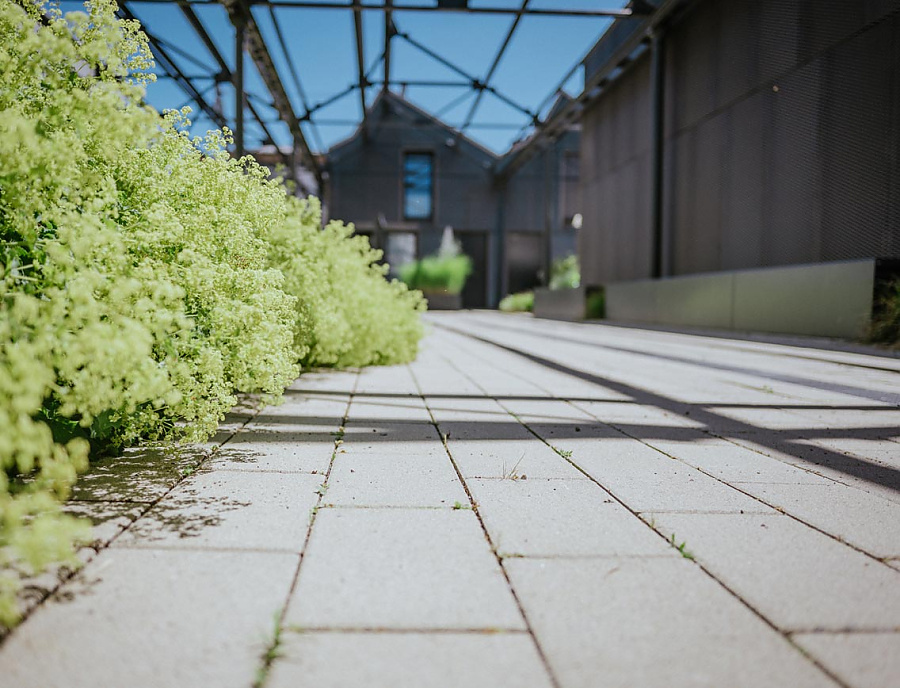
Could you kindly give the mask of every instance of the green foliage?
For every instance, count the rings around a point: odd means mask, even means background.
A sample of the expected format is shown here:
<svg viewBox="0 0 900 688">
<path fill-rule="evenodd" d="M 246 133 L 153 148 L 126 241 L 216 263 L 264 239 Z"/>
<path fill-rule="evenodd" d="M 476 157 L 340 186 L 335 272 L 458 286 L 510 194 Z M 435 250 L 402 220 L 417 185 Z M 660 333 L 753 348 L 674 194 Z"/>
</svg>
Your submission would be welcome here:
<svg viewBox="0 0 900 688">
<path fill-rule="evenodd" d="M 400 279 L 412 289 L 417 289 L 427 293 L 446 293 L 454 295 L 461 293 L 472 270 L 472 261 L 468 256 L 461 254 L 449 256 L 433 255 L 410 263 L 401 267 L 399 271 Z"/>
<path fill-rule="evenodd" d="M 501 300 L 498 307 L 502 312 L 532 312 L 534 304 L 534 293 L 530 291 L 507 295 Z"/>
<path fill-rule="evenodd" d="M 405 362 L 414 358 L 423 332 L 418 313 L 426 308 L 422 295 L 398 281 L 385 279 L 387 266 L 379 264 L 382 253 L 370 247 L 367 237 L 352 234 L 353 227 L 334 220 L 320 230 L 321 212 L 318 199 L 301 200 L 289 199 L 286 220 L 273 230 L 269 246 L 269 263 L 285 275 L 284 290 L 297 298 L 295 307 L 294 348 L 304 366 L 357 366 Z"/>
<path fill-rule="evenodd" d="M 111 451 L 139 440 L 201 440 L 213 432 L 239 390 L 277 397 L 299 372 L 298 362 L 349 365 L 406 360 L 414 355 L 421 332 L 416 315 L 422 297 L 384 279 L 370 248 L 337 223 L 318 231 L 317 203 L 295 201 L 249 157 L 237 162 L 227 154 L 228 131 L 193 140 L 185 133 L 186 113 L 159 114 L 141 103 L 151 61 L 146 39 L 135 22 L 117 20 L 113 0 L 93 0 L 83 12 L 66 15 L 41 3 L 0 4 L 0 428 L 0 625 L 15 621 L 14 593 L 20 576 L 59 561 L 74 561 L 74 546 L 87 534 L 84 524 L 61 514 L 59 506 L 92 452 Z M 283 250 L 292 231 L 302 238 L 304 259 L 288 265 Z M 308 272 L 306 280 L 288 268 Z"/>
<path fill-rule="evenodd" d="M 551 267 L 551 271 L 550 280 L 548 285 L 551 290 L 572 289 L 580 286 L 580 272 L 578 259 L 576 255 L 572 254 L 568 256 L 554 261 Z"/>
<path fill-rule="evenodd" d="M 900 280 L 895 280 L 884 288 L 883 295 L 878 302 L 869 335 L 870 341 L 893 345 L 900 345 Z"/>
<path fill-rule="evenodd" d="M 686 549 L 686 541 L 683 541 L 679 544 L 677 544 L 675 534 L 671 533 L 670 544 L 680 553 L 683 558 L 693 561 L 695 560 L 694 554 L 690 550 Z"/>
<path fill-rule="evenodd" d="M 600 319 L 605 317 L 605 291 L 601 288 L 587 294 L 586 298 L 585 313 L 586 318 L 591 319 Z"/>
</svg>

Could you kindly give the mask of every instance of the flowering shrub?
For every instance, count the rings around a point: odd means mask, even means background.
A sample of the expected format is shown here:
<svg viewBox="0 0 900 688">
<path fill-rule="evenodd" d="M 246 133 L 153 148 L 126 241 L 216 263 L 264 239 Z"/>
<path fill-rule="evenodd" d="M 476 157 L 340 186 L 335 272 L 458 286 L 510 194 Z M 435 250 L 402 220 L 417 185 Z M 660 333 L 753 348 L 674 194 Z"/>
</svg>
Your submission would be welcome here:
<svg viewBox="0 0 900 688">
<path fill-rule="evenodd" d="M 389 267 L 378 263 L 382 256 L 382 251 L 371 248 L 366 237 L 352 234 L 352 227 L 334 220 L 321 230 L 321 208 L 317 198 L 304 200 L 289 199 L 287 221 L 277 227 L 270 238 L 269 262 L 285 274 L 285 291 L 297 297 L 294 346 L 304 366 L 359 366 L 405 362 L 414 358 L 423 332 L 418 313 L 426 308 L 420 291 L 411 291 L 400 281 L 384 279 Z"/>
<path fill-rule="evenodd" d="M 74 561 L 74 544 L 88 532 L 82 523 L 61 514 L 59 506 L 92 452 L 110 451 L 142 439 L 200 440 L 212 433 L 239 390 L 276 397 L 299 372 L 298 363 L 348 365 L 400 361 L 414 357 L 420 333 L 416 312 L 421 297 L 385 280 L 367 243 L 336 222 L 319 231 L 317 202 L 296 202 L 249 157 L 237 162 L 227 154 L 228 132 L 211 132 L 201 142 L 184 133 L 185 113 L 160 114 L 140 104 L 151 61 L 145 38 L 136 22 L 117 20 L 113 0 L 93 0 L 85 12 L 66 15 L 40 3 L 0 4 L 0 470 L 0 625 L 14 622 L 19 575 L 59 561 Z"/>
</svg>

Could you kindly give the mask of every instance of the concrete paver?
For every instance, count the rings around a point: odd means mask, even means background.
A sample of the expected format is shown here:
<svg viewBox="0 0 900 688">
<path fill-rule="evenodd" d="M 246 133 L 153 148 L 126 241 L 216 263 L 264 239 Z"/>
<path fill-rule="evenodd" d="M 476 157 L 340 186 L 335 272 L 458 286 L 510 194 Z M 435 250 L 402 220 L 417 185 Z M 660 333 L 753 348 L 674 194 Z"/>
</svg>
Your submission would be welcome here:
<svg viewBox="0 0 900 688">
<path fill-rule="evenodd" d="M 635 511 L 696 511 L 744 513 L 753 512 L 771 512 L 770 508 L 722 482 L 682 462 L 676 460 L 636 440 L 622 437 L 598 442 L 592 447 L 572 454 L 571 460 Z"/>
<path fill-rule="evenodd" d="M 213 467 L 234 470 L 288 472 L 324 472 L 330 463 L 333 452 L 333 443 L 338 433 L 339 425 L 319 427 L 315 432 L 298 432 L 270 430 L 243 430 L 217 452 L 212 461 Z"/>
<path fill-rule="evenodd" d="M 845 629 L 884 630 L 895 628 L 900 622 L 900 572 L 784 515 L 686 514 L 658 514 L 653 516 L 657 525 L 667 537 L 674 534 L 677 542 L 686 542 L 687 549 L 716 576 L 779 628 L 794 631 L 819 629 L 836 631 Z"/>
<path fill-rule="evenodd" d="M 822 530 L 879 558 L 900 557 L 900 504 L 885 500 L 854 488 L 831 482 L 811 484 L 753 483 L 735 483 L 742 489 L 774 506 L 783 510 Z"/>
<path fill-rule="evenodd" d="M 859 688 L 879 688 L 895 684 L 900 674 L 900 632 L 890 633 L 797 634 L 792 637 L 796 643 L 849 685 Z"/>
<path fill-rule="evenodd" d="M 253 683 L 260 657 L 273 631 L 273 615 L 278 611 L 297 565 L 298 555 L 284 553 L 224 552 L 115 548 L 104 551 L 58 594 L 36 612 L 5 641 L 0 652 L 0 675 L 3 685 L 19 688 L 70 688 L 74 686 L 133 686 L 167 688 L 174 686 L 212 686 L 246 688 Z"/>
<path fill-rule="evenodd" d="M 345 688 L 352 686 L 371 688 L 394 688 L 405 687 L 428 688 L 549 688 L 553 685 L 530 637 L 523 633 L 488 634 L 462 633 L 390 633 L 289 633 L 284 642 L 282 658 L 275 664 L 268 687 L 273 688 L 293 688 L 306 685 L 322 688 Z"/>
<path fill-rule="evenodd" d="M 506 564 L 527 616 L 553 670 L 566 688 L 588 688 L 599 684 L 616 687 L 641 686 L 830 686 L 835 685 L 780 636 L 692 563 L 680 558 L 556 560 L 511 560 Z"/>
<path fill-rule="evenodd" d="M 336 458 L 324 504 L 330 506 L 382 507 L 451 507 L 457 503 L 468 504 L 468 499 L 446 454 L 417 455 L 413 454 L 392 454 L 388 452 L 376 454 L 339 454 Z"/>
<path fill-rule="evenodd" d="M 205 547 L 300 551 L 306 537 L 309 515 L 319 496 L 317 492 L 324 476 L 292 473 L 245 472 L 213 470 L 201 472 L 187 479 L 159 502 L 118 540 L 120 544 L 132 546 L 200 548 Z"/>
<path fill-rule="evenodd" d="M 524 629 L 524 625 L 512 595 L 473 513 L 467 510 L 403 509 L 324 509 L 318 514 L 296 589 L 287 612 L 287 622 L 306 628 L 474 629 Z"/>
<path fill-rule="evenodd" d="M 612 555 L 642 555 L 675 556 L 675 551 L 639 519 L 592 482 L 581 480 L 472 480 L 468 483 L 493 543 L 501 555 L 538 557 Z"/>
</svg>

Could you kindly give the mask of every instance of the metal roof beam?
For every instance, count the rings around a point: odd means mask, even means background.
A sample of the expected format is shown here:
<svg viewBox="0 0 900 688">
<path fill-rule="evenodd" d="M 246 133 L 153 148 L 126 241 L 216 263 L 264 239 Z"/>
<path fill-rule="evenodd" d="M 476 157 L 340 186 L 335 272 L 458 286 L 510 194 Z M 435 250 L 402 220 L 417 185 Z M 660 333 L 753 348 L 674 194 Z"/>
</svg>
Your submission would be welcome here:
<svg viewBox="0 0 900 688">
<path fill-rule="evenodd" d="M 388 87 L 391 77 L 391 41 L 395 33 L 392 18 L 392 9 L 393 0 L 384 0 L 385 10 L 384 20 L 385 26 L 384 49 L 384 88 Z"/>
<path fill-rule="evenodd" d="M 490 82 L 512 38 L 527 7 L 530 0 L 523 0 L 522 5 L 513 22 L 504 40 L 493 61 L 483 82 L 487 86 Z M 464 131 L 470 126 L 480 104 L 484 91 L 479 90 L 460 130 Z"/>
<path fill-rule="evenodd" d="M 529 16 L 562 17 L 607 17 L 618 18 L 640 16 L 648 12 L 642 3 L 635 3 L 636 7 L 617 9 L 601 9 L 593 10 L 538 8 L 527 9 L 524 14 Z M 405 5 L 392 7 L 393 12 L 447 12 L 496 15 L 511 15 L 518 14 L 520 10 L 507 7 L 460 7 L 425 5 Z M 252 5 L 290 8 L 317 9 L 353 10 L 356 2 L 315 2 L 308 0 L 250 0 Z M 180 3 L 197 5 L 216 4 L 222 0 L 133 0 L 137 2 L 152 2 L 157 4 L 169 2 L 171 4 Z M 381 5 L 363 5 L 361 9 L 365 11 L 391 11 L 385 3 Z"/>
<path fill-rule="evenodd" d="M 297 70 L 288 50 L 286 41 L 279 21 L 273 7 L 269 5 L 268 10 L 279 44 L 288 66 L 289 71 L 305 112 L 309 111 L 308 99 L 299 77 Z M 312 119 L 308 119 L 320 150 L 324 150 L 325 147 L 316 123 Z"/>
<path fill-rule="evenodd" d="M 319 102 L 314 105 L 305 113 L 301 119 L 301 121 L 311 121 L 312 114 L 342 98 L 358 88 L 358 84 L 352 84 L 345 89 L 323 101 Z"/>
<path fill-rule="evenodd" d="M 220 73 L 217 79 L 230 82 L 232 78 L 230 69 L 199 17 L 189 5 L 181 4 L 180 9 L 202 41 L 210 54 L 219 66 Z M 265 122 L 254 105 L 252 100 L 260 98 L 247 92 L 247 106 L 254 118 L 259 124 L 268 140 L 275 144 L 274 138 Z M 285 165 L 290 169 L 291 165 L 290 157 L 278 148 L 279 153 Z"/>
<path fill-rule="evenodd" d="M 529 141 L 504 155 L 495 168 L 495 176 L 500 179 L 507 177 L 536 153 L 541 151 L 557 136 L 563 133 L 566 129 L 580 114 L 586 104 L 600 95 L 616 69 L 631 63 L 635 53 L 641 49 L 650 30 L 663 22 L 688 0 L 658 0 L 657 5 L 651 6 L 644 0 L 632 0 L 632 4 L 645 19 L 614 46 L 608 59 L 592 75 L 586 75 L 584 89 L 549 120 L 539 123 L 535 132 Z M 603 36 L 613 35 L 609 32 L 618 24 L 614 23 Z M 648 15 L 649 8 L 655 11 Z"/>
<path fill-rule="evenodd" d="M 363 30 L 361 9 L 362 9 L 360 0 L 354 0 L 353 5 L 353 13 L 358 73 L 358 86 L 360 94 L 362 116 L 361 129 L 364 141 L 368 138 L 368 128 L 366 98 L 366 88 L 368 84 L 364 62 Z"/>
<path fill-rule="evenodd" d="M 227 125 L 226 121 L 222 113 L 210 105 L 205 99 L 202 92 L 195 86 L 191 78 L 187 77 L 170 56 L 158 39 L 143 27 L 144 32 L 147 36 L 151 47 L 165 71 L 177 82 L 182 89 L 218 127 L 223 127 Z M 132 20 L 138 20 L 135 16 L 123 2 L 119 2 L 119 14 L 125 18 Z"/>
<path fill-rule="evenodd" d="M 308 145 L 297 118 L 259 28 L 249 8 L 249 3 L 244 0 L 222 0 L 233 21 L 245 21 L 248 51 L 273 100 L 273 105 L 280 117 L 287 125 L 293 137 L 295 148 L 299 147 L 302 162 L 320 179 L 321 173 L 318 164 Z"/>
<path fill-rule="evenodd" d="M 479 91 L 487 91 L 513 108 L 525 114 L 534 120 L 536 118 L 535 114 L 525 107 L 512 100 L 512 99 L 496 90 L 496 88 L 485 84 L 461 68 L 414 39 L 407 33 L 398 31 L 397 35 L 402 38 L 422 52 L 431 57 L 446 67 L 470 81 L 472 88 Z"/>
</svg>

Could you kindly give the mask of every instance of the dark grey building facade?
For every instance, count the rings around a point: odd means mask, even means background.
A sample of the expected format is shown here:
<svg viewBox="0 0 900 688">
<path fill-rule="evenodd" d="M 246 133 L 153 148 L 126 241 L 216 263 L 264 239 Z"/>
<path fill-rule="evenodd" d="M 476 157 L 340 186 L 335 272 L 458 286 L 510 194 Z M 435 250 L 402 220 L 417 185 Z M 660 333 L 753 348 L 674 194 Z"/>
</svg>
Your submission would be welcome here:
<svg viewBox="0 0 900 688">
<path fill-rule="evenodd" d="M 658 276 L 675 275 L 900 255 L 900 2 L 894 0 L 699 0 L 690 2 L 655 2 L 660 11 L 671 10 L 661 21 L 631 19 L 617 22 L 596 47 L 586 67 L 606 74 L 582 115 L 581 158 L 585 224 L 578 243 L 586 282 L 600 284 Z M 608 63 L 636 32 L 641 41 L 624 64 L 613 66 Z M 654 193 L 660 206 L 654 216 Z M 655 131 L 654 114 L 662 127 Z"/>
<path fill-rule="evenodd" d="M 385 251 L 385 259 L 394 266 L 434 252 L 439 247 L 445 228 L 449 227 L 473 261 L 473 272 L 463 294 L 463 306 L 470 308 L 493 307 L 508 292 L 530 288 L 541 282 L 548 260 L 575 251 L 574 215 L 579 213 L 578 163 L 579 147 L 577 127 L 505 179 L 495 174 L 499 157 L 391 91 L 383 90 L 370 107 L 364 124 L 352 137 L 332 148 L 326 158 L 326 204 L 329 216 L 354 223 L 357 232 L 368 235 L 372 243 Z"/>
</svg>

